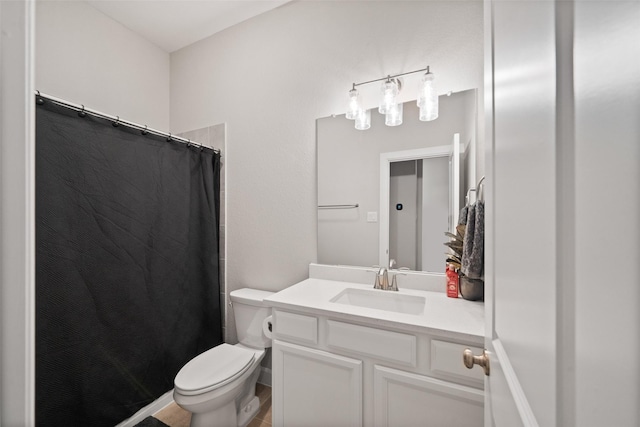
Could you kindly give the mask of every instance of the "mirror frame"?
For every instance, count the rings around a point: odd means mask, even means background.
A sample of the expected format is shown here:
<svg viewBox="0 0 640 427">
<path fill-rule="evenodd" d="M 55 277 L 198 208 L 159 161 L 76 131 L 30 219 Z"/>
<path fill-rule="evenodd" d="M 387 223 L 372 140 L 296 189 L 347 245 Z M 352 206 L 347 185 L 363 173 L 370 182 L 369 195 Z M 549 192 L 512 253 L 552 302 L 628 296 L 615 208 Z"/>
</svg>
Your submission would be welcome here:
<svg viewBox="0 0 640 427">
<path fill-rule="evenodd" d="M 438 157 L 453 156 L 459 158 L 460 152 L 459 133 L 453 135 L 453 146 L 449 145 L 445 145 L 400 151 L 383 153 L 380 154 L 380 187 L 379 230 L 379 266 L 389 268 L 389 223 L 390 181 L 390 163 L 396 162 Z M 457 225 L 457 217 L 459 213 L 460 183 L 450 182 L 453 192 L 450 191 L 450 195 L 453 199 L 453 205 L 450 204 L 453 218 L 452 223 Z M 459 177 L 459 162 L 453 161 L 453 177 Z M 438 273 L 436 272 L 425 272 L 428 273 Z"/>
</svg>

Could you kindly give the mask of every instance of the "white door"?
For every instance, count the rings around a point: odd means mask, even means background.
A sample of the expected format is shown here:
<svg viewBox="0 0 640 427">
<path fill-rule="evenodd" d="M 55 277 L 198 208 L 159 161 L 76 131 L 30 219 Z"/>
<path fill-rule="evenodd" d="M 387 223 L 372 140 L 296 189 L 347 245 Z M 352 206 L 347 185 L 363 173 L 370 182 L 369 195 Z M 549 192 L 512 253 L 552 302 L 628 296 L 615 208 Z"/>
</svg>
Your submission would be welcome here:
<svg viewBox="0 0 640 427">
<path fill-rule="evenodd" d="M 510 2 L 497 1 L 485 3 L 485 65 L 485 111 L 487 128 L 484 194 L 486 212 L 485 269 L 485 299 L 487 330 L 485 343 L 490 359 L 490 376 L 486 377 L 485 425 L 502 427 L 529 426 L 555 426 L 556 408 L 556 153 L 555 117 L 556 113 L 554 11 L 554 2 Z"/>
<path fill-rule="evenodd" d="M 640 1 L 582 1 L 558 1 L 485 1 L 485 53 L 486 181 L 485 299 L 487 330 L 485 342 L 492 370 L 485 380 L 485 426 L 637 427 L 640 423 L 640 367 L 636 360 L 640 343 L 640 262 L 640 128 L 637 121 L 640 114 Z"/>
</svg>

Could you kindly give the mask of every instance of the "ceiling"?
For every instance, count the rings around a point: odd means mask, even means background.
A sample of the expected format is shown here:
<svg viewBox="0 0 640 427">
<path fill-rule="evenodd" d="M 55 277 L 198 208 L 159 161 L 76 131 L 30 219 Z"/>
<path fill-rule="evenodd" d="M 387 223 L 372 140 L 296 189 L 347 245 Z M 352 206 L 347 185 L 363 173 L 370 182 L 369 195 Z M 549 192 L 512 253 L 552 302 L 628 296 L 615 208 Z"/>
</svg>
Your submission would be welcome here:
<svg viewBox="0 0 640 427">
<path fill-rule="evenodd" d="M 89 4 L 111 18 L 158 46 L 165 51 L 170 53 L 205 38 L 234 25 L 287 3 L 292 0 L 118 0 L 84 0 Z"/>
</svg>

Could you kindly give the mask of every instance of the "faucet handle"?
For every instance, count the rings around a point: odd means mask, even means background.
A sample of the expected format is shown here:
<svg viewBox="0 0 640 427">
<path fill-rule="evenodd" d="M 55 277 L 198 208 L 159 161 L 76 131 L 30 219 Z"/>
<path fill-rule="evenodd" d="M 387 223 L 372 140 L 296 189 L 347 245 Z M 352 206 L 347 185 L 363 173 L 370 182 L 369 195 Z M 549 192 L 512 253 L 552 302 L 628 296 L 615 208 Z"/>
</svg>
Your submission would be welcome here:
<svg viewBox="0 0 640 427">
<path fill-rule="evenodd" d="M 383 289 L 383 284 L 381 283 L 380 276 L 379 274 L 376 274 L 375 278 L 374 287 L 372 288 L 377 289 Z"/>
<path fill-rule="evenodd" d="M 397 274 L 394 274 L 392 278 L 392 282 L 388 290 L 393 291 L 399 291 L 398 287 L 397 286 L 397 280 L 396 278 Z"/>
<path fill-rule="evenodd" d="M 402 273 L 398 271 L 409 270 L 408 268 L 401 268 L 393 274 L 392 278 L 392 282 L 388 289 L 388 290 L 393 291 L 399 291 L 399 289 L 397 285 L 397 276 L 400 275 L 406 276 L 406 273 Z"/>
</svg>

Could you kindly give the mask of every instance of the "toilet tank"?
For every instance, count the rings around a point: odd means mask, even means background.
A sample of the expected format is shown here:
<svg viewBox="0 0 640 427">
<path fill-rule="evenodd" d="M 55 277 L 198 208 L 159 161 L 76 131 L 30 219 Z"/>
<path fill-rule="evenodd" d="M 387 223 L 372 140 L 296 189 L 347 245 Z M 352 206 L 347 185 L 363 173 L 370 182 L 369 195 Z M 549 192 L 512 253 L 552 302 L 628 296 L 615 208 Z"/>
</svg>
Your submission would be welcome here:
<svg viewBox="0 0 640 427">
<path fill-rule="evenodd" d="M 273 294 L 273 292 L 258 290 L 247 288 L 231 291 L 230 296 L 233 306 L 237 336 L 240 343 L 253 348 L 262 349 L 271 347 L 271 340 L 264 335 L 263 330 L 263 323 L 266 318 L 271 315 L 271 308 L 264 305 L 263 299 Z"/>
</svg>

